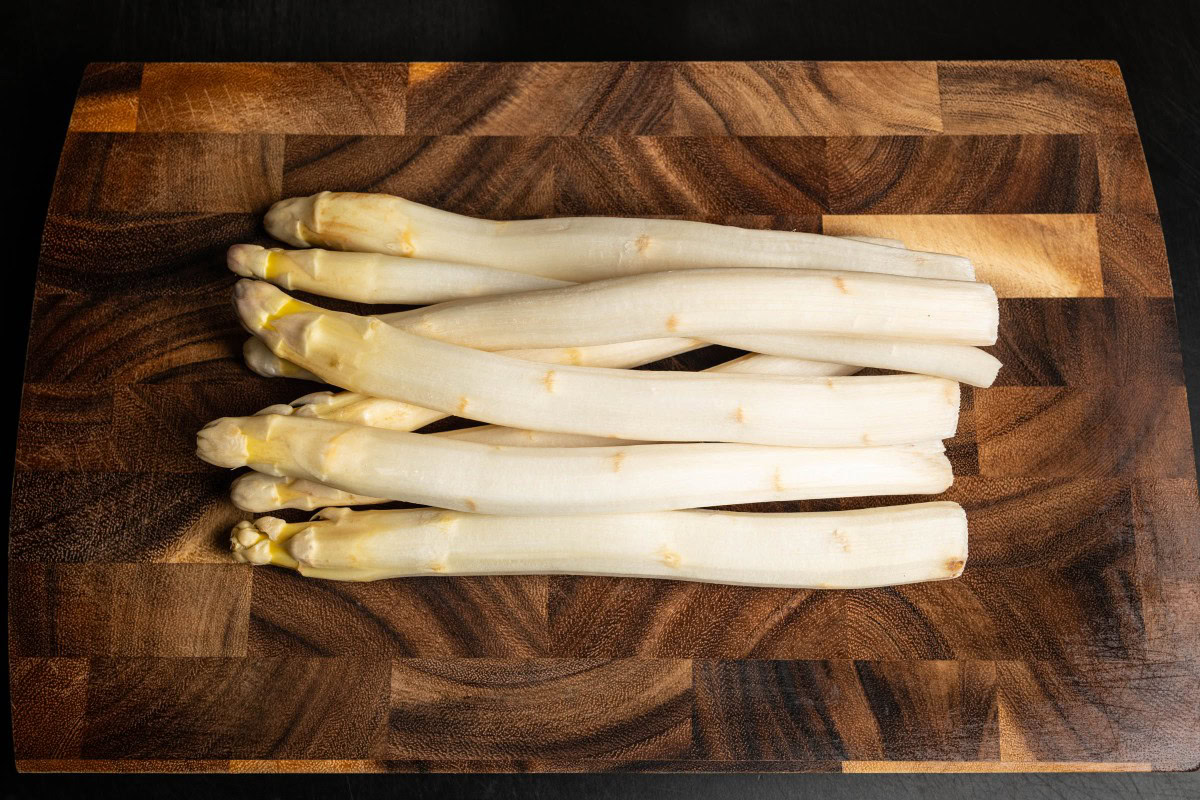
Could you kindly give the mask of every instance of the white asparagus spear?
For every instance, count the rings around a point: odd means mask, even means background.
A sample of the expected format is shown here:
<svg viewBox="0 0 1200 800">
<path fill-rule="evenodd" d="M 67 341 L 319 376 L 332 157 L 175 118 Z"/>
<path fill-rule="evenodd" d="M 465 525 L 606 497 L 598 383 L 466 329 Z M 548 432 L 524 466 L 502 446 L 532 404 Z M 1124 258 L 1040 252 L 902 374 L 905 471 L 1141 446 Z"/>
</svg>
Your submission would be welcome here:
<svg viewBox="0 0 1200 800">
<path fill-rule="evenodd" d="M 408 334 L 372 318 L 325 310 L 297 301 L 266 282 L 242 280 L 235 287 L 235 303 L 244 326 L 261 337 L 276 354 L 343 388 L 373 396 L 399 400 L 435 410 L 513 427 L 656 441 L 719 441 L 802 446 L 861 446 L 949 438 L 956 431 L 959 400 L 958 383 L 915 374 L 869 377 L 792 378 L 777 376 L 617 370 L 564 366 L 554 368 Z"/>
<path fill-rule="evenodd" d="M 998 324 L 998 301 L 991 286 L 976 282 L 926 279 L 867 273 L 743 268 L 692 270 L 644 274 L 538 291 L 453 301 L 407 312 L 386 320 L 393 326 L 415 334 L 466 346 L 493 350 L 594 345 L 676 335 L 712 341 L 724 336 L 754 334 L 817 334 L 894 339 L 965 345 L 995 344 Z"/>
<path fill-rule="evenodd" d="M 227 252 L 227 266 L 237 275 L 267 280 L 284 289 L 305 291 L 323 296 L 368 303 L 431 304 L 450 300 L 560 287 L 573 283 L 500 268 L 367 253 L 318 249 L 288 250 L 236 243 Z M 905 248 L 899 240 L 871 237 L 849 236 L 842 238 L 894 247 Z"/>
<path fill-rule="evenodd" d="M 236 274 L 268 280 L 286 289 L 305 291 L 325 296 L 366 303 L 396 303 L 421 305 L 455 299 L 561 287 L 569 282 L 492 267 L 408 258 L 373 253 L 343 252 L 318 249 L 298 250 L 269 249 L 250 244 L 236 244 L 227 253 L 227 265 Z"/>
<path fill-rule="evenodd" d="M 276 405 L 265 408 L 259 414 L 293 414 L 406 431 L 414 430 L 445 415 L 400 402 L 348 392 L 316 392 L 299 398 L 286 405 Z M 286 508 L 312 509 L 333 506 L 364 505 L 387 502 L 386 498 L 374 498 L 348 493 L 310 481 L 252 472 L 235 479 L 231 492 L 232 501 L 241 509 L 257 513 Z M 494 445 L 538 447 L 611 446 L 619 442 L 608 437 L 538 431 L 491 425 L 484 425 L 432 434 L 448 438 Z M 805 375 L 846 375 L 855 368 L 778 357 L 749 354 L 712 367 L 706 371 L 746 374 Z"/>
<path fill-rule="evenodd" d="M 980 387 L 992 386 L 1002 362 L 985 351 L 973 346 L 924 342 L 827 336 L 754 334 L 713 337 L 721 344 L 760 353 L 798 359 L 825 359 L 868 367 L 936 376 Z"/>
<path fill-rule="evenodd" d="M 287 478 L 251 471 L 237 477 L 231 484 L 230 494 L 232 502 L 240 509 L 256 513 L 287 508 L 314 510 L 326 507 L 378 504 L 388 500 L 364 496 L 342 491 L 318 482 L 303 479 Z"/>
<path fill-rule="evenodd" d="M 689 339 L 672 337 L 583 347 L 562 347 L 500 351 L 502 355 L 540 363 L 613 368 L 626 368 L 640 366 L 707 346 L 705 342 Z M 257 337 L 251 336 L 242 349 L 247 366 L 257 374 L 270 378 L 281 377 L 302 378 L 322 383 L 320 378 L 305 370 L 278 357 Z M 378 316 L 389 324 L 406 312 Z"/>
<path fill-rule="evenodd" d="M 467 217 L 384 194 L 323 192 L 309 197 L 290 198 L 274 204 L 264 222 L 271 235 L 293 246 L 381 253 L 398 256 L 496 267 L 563 280 L 585 282 L 610 277 L 675 269 L 751 267 L 839 269 L 967 280 L 974 280 L 974 271 L 967 258 L 922 252 L 816 234 L 749 229 L 680 220 L 586 217 L 496 221 Z"/>
<path fill-rule="evenodd" d="M 620 513 L 756 502 L 873 495 L 936 494 L 949 486 L 953 475 L 941 441 L 882 447 L 836 448 L 772 447 L 758 445 L 694 443 L 555 448 L 503 447 L 284 414 L 215 419 L 197 435 L 197 455 L 206 462 L 229 468 L 248 466 L 260 472 L 315 481 L 353 494 L 491 514 L 543 514 Z"/>
<path fill-rule="evenodd" d="M 785 513 L 690 511 L 611 515 L 499 517 L 431 509 L 357 512 L 331 509 L 312 522 L 288 523 L 272 516 L 241 522 L 232 530 L 231 548 L 237 561 L 291 568 L 308 577 L 353 581 L 419 576 L 530 574 L 568 574 L 658 578 L 758 586 L 841 589 L 863 588 L 954 578 L 962 573 L 968 554 L 967 519 L 962 507 L 948 501 L 850 511 Z"/>
</svg>

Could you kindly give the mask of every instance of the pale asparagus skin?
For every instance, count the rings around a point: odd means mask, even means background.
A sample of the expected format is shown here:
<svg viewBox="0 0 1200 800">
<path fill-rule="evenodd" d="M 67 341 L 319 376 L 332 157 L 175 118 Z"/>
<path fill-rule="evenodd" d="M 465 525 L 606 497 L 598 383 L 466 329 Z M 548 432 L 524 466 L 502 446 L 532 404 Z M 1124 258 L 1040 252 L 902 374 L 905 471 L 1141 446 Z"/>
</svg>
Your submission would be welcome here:
<svg viewBox="0 0 1200 800">
<path fill-rule="evenodd" d="M 777 376 L 617 370 L 542 365 L 411 335 L 375 319 L 324 310 L 293 299 L 268 283 L 244 280 L 235 285 L 236 306 L 244 326 L 264 339 L 276 354 L 347 390 L 398 400 L 441 412 L 514 427 L 652 441 L 710 441 L 822 447 L 880 445 L 948 438 L 957 430 L 959 384 L 943 379 L 913 375 L 859 377 L 797 378 Z"/>
<path fill-rule="evenodd" d="M 227 266 L 236 274 L 268 280 L 286 289 L 305 291 L 325 296 L 366 303 L 397 303 L 421 305 L 455 299 L 561 287 L 569 282 L 491 267 L 408 258 L 372 253 L 342 252 L 317 249 L 299 250 L 270 249 L 250 244 L 240 244 L 230 247 L 227 256 Z"/>
<path fill-rule="evenodd" d="M 563 347 L 501 351 L 503 355 L 539 363 L 616 368 L 636 367 L 706 346 L 705 342 L 682 338 L 663 338 L 583 347 Z M 244 345 L 243 352 L 246 364 L 255 373 L 268 378 L 284 377 L 308 379 L 317 382 L 323 382 L 319 377 L 277 356 L 257 337 L 251 336 Z M 407 311 L 378 316 L 388 323 Z"/>
<path fill-rule="evenodd" d="M 258 513 L 287 508 L 311 510 L 334 506 L 368 505 L 387 501 L 382 499 L 352 494 L 310 480 L 283 478 L 252 471 L 239 476 L 232 483 L 230 493 L 234 505 L 243 510 Z"/>
<path fill-rule="evenodd" d="M 314 481 L 353 494 L 489 514 L 540 514 L 621 513 L 743 503 L 873 495 L 937 494 L 949 486 L 953 475 L 941 441 L 883 447 L 821 448 L 702 443 L 543 448 L 497 446 L 291 415 L 264 415 L 213 420 L 197 435 L 197 456 L 211 464 L 229 468 L 248 466 L 260 472 Z"/>
<path fill-rule="evenodd" d="M 265 408 L 259 414 L 277 413 L 322 418 L 405 431 L 414 430 L 443 415 L 403 403 L 348 392 L 334 393 L 328 391 L 312 393 L 296 399 L 289 405 L 278 405 Z M 311 509 L 332 506 L 364 505 L 387 502 L 386 498 L 371 498 L 344 492 L 309 481 L 250 472 L 237 480 L 231 493 L 235 505 L 245 510 L 259 513 L 285 508 Z M 539 447 L 611 446 L 622 442 L 607 437 L 539 431 L 492 425 L 484 425 L 432 434 L 436 436 L 495 445 Z M 749 354 L 707 369 L 707 371 L 748 374 L 803 375 L 843 375 L 854 371 L 853 367 L 769 356 Z M 311 486 L 320 487 L 311 496 L 307 490 Z"/>
<path fill-rule="evenodd" d="M 284 289 L 305 291 L 323 296 L 367 303 L 432 304 L 450 300 L 560 287 L 572 283 L 515 271 L 469 264 L 459 264 L 380 254 L 315 249 L 289 250 L 237 243 L 227 251 L 227 264 L 230 270 L 241 276 L 267 280 Z M 903 243 L 892 239 L 850 236 L 852 240 L 903 248 Z"/>
<path fill-rule="evenodd" d="M 736 334 L 816 334 L 905 340 L 963 345 L 993 345 L 997 339 L 998 299 L 990 285 L 976 282 L 927 279 L 868 273 L 743 268 L 739 269 L 695 269 L 637 275 L 551 289 L 453 301 L 404 313 L 386 321 L 400 330 L 460 345 L 493 350 L 594 345 L 676 335 L 712 341 Z"/>
<path fill-rule="evenodd" d="M 843 362 L 860 366 L 929 375 L 985 388 L 993 384 L 1002 363 L 989 353 L 976 347 L 962 345 L 850 337 L 757 334 L 714 337 L 720 344 L 761 353 L 797 359 L 827 359 L 832 362 Z"/>
<path fill-rule="evenodd" d="M 288 523 L 272 516 L 241 522 L 231 532 L 231 548 L 237 561 L 286 567 L 309 577 L 348 581 L 365 581 L 403 577 L 464 575 L 557 574 L 655 578 L 765 587 L 855 589 L 955 578 L 961 574 L 968 556 L 967 518 L 961 507 L 949 501 L 849 511 L 785 513 L 691 511 L 562 517 L 466 514 L 438 509 L 354 511 L 331 509 L 310 522 Z"/>
<path fill-rule="evenodd" d="M 336 192 L 323 192 L 309 197 L 290 198 L 276 203 L 266 215 L 265 224 L 271 235 L 295 247 L 318 247 L 495 267 L 567 281 L 587 282 L 605 278 L 675 269 L 755 267 L 856 270 L 973 281 L 971 261 L 961 257 L 922 252 L 816 234 L 749 229 L 680 220 L 591 217 L 555 218 L 497 222 L 455 214 L 389 195 Z"/>
</svg>

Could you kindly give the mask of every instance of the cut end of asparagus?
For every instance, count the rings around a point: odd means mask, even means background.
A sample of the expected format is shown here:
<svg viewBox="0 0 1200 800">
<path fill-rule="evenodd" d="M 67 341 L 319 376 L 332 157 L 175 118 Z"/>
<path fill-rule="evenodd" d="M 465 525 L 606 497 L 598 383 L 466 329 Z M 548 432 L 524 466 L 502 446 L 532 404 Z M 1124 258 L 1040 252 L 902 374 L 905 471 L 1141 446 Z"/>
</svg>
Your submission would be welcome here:
<svg viewBox="0 0 1200 800">
<path fill-rule="evenodd" d="M 324 244 L 320 239 L 317 229 L 316 214 L 316 204 L 325 192 L 309 197 L 297 197 L 285 199 L 277 202 L 270 208 L 265 217 L 264 223 L 267 230 L 272 236 L 294 246 L 305 247 Z"/>
<path fill-rule="evenodd" d="M 249 457 L 249 439 L 240 426 L 238 418 L 225 417 L 209 422 L 197 435 L 197 456 L 205 462 L 222 467 L 233 468 L 245 465 Z"/>
</svg>

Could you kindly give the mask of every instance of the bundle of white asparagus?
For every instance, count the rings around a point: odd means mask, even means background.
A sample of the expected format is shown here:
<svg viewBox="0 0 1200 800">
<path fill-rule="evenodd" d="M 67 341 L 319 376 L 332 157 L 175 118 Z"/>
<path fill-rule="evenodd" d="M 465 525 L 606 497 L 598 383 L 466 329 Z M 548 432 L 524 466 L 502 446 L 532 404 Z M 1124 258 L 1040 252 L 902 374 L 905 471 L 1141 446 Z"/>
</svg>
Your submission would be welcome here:
<svg viewBox="0 0 1200 800">
<path fill-rule="evenodd" d="M 198 434 L 198 456 L 218 466 L 252 468 L 233 482 L 232 501 L 242 510 L 322 509 L 310 523 L 287 523 L 271 515 L 237 525 L 231 540 L 237 560 L 284 566 L 311 576 L 353 581 L 418 575 L 577 574 L 650 577 L 766 586 L 852 588 L 957 577 L 967 556 L 966 515 L 955 503 L 936 502 L 844 512 L 768 513 L 702 511 L 705 506 L 821 498 L 938 494 L 953 478 L 941 441 L 956 432 L 960 382 L 987 387 L 1000 364 L 982 349 L 997 337 L 998 301 L 964 258 L 907 250 L 901 242 L 746 229 L 675 220 L 571 218 L 500 222 L 465 217 L 386 195 L 325 193 L 278 202 L 265 217 L 269 233 L 302 251 L 235 244 L 229 252 L 237 314 L 252 336 L 245 348 L 246 363 L 259 375 L 313 379 L 340 387 L 242 417 L 216 419 Z M 715 343 L 751 352 L 702 372 L 628 369 Z M 403 312 L 367 317 L 329 310 L 290 297 L 275 286 L 364 303 L 433 304 Z M 451 414 L 487 424 L 434 434 L 413 432 Z M 344 506 L 415 502 L 429 509 L 352 511 Z M 898 374 L 855 376 L 865 366 Z"/>
</svg>

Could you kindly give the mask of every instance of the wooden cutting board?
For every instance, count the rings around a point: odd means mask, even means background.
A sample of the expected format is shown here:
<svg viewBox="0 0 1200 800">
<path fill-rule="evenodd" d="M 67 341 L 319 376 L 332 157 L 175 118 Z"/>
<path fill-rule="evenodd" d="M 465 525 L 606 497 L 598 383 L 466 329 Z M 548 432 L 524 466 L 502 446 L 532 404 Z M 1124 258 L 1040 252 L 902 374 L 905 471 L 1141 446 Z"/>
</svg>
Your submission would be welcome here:
<svg viewBox="0 0 1200 800">
<path fill-rule="evenodd" d="M 1171 286 L 1153 193 L 1120 72 L 1113 62 L 732 63 L 564 64 L 95 64 L 84 74 L 44 233 L 20 426 L 10 544 L 10 656 L 16 755 L 22 770 L 395 771 L 633 770 L 774 771 L 1190 769 L 1200 763 L 1200 512 Z M 969 509 L 971 557 L 959 581 L 854 592 L 766 590 L 643 580 L 563 577 L 425 578 L 356 585 L 305 580 L 289 572 L 232 563 L 226 533 L 240 515 L 225 498 L 230 476 L 193 458 L 194 431 L 217 415 L 241 415 L 310 391 L 311 384 L 254 377 L 243 367 L 222 252 L 235 241 L 265 241 L 260 215 L 272 200 L 327 189 L 390 192 L 466 214 L 502 217 L 583 214 L 676 216 L 761 227 L 898 237 L 912 247 L 967 254 L 1001 295 L 1001 376 L 995 388 L 965 392 L 960 434 L 950 444 L 958 478 L 946 496 Z M 887 503 L 876 499 L 768 506 L 825 509 Z"/>
</svg>

